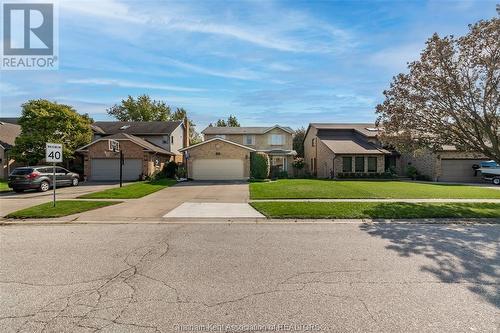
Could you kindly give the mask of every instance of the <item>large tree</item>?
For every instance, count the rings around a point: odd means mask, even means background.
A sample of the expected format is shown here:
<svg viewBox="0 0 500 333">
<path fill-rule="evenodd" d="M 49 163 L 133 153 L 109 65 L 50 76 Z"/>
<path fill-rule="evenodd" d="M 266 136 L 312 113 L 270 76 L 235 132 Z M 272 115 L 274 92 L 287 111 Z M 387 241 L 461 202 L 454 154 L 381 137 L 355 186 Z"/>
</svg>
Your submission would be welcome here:
<svg viewBox="0 0 500 333">
<path fill-rule="evenodd" d="M 19 120 L 19 124 L 21 127 L 21 133 L 16 139 L 11 154 L 18 162 L 24 162 L 30 165 L 38 164 L 45 156 L 45 147 L 46 143 L 63 143 L 63 159 L 67 162 L 75 157 L 75 150 L 80 147 L 90 143 L 92 139 L 92 131 L 90 125 L 92 120 L 86 115 L 80 115 L 70 106 L 40 99 L 38 100 L 31 100 L 22 105 L 22 114 Z"/>
<path fill-rule="evenodd" d="M 304 145 L 305 133 L 306 131 L 304 127 L 303 127 L 296 129 L 293 138 L 293 148 L 297 153 L 297 157 L 304 157 Z"/>
<path fill-rule="evenodd" d="M 479 152 L 496 161 L 500 161 L 499 131 L 500 119 L 500 18 L 492 18 L 469 26 L 469 31 L 465 36 L 458 38 L 451 36 L 441 38 L 436 33 L 428 40 L 419 60 L 408 64 L 409 72 L 395 76 L 388 90 L 384 91 L 385 99 L 383 103 L 377 106 L 378 122 L 383 128 L 382 140 L 402 151 L 407 151 L 423 148 L 438 150 L 445 145 L 452 145 L 461 150 Z"/>
<path fill-rule="evenodd" d="M 107 113 L 112 116 L 121 121 L 165 121 L 170 119 L 171 111 L 170 107 L 164 102 L 151 99 L 148 95 L 143 94 L 137 97 L 137 99 L 129 95 L 127 99 L 122 100 L 120 104 L 116 104 L 107 110 Z"/>
</svg>

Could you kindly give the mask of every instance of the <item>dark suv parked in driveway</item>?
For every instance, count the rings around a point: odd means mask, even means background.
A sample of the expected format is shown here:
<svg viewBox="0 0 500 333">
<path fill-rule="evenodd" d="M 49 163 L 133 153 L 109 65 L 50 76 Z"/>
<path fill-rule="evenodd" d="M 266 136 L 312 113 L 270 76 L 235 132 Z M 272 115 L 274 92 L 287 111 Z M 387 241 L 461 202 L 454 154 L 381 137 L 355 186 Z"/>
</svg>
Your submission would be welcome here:
<svg viewBox="0 0 500 333">
<path fill-rule="evenodd" d="M 14 169 L 9 176 L 8 186 L 16 192 L 21 192 L 30 189 L 36 189 L 42 192 L 49 190 L 52 186 L 53 182 L 53 166 L 35 166 L 33 167 L 22 167 Z M 61 167 L 56 167 L 56 187 L 65 186 L 77 186 L 79 183 L 79 174 L 71 172 Z"/>
</svg>

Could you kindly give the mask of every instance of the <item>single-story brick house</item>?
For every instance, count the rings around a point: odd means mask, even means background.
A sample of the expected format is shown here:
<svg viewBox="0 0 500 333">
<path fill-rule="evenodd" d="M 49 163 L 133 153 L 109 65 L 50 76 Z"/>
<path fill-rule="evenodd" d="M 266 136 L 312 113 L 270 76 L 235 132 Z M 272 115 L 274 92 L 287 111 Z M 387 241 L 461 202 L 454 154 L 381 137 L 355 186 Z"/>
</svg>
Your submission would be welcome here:
<svg viewBox="0 0 500 333">
<path fill-rule="evenodd" d="M 84 174 L 87 179 L 94 181 L 115 181 L 119 179 L 119 153 L 110 151 L 110 140 L 115 140 L 119 142 L 121 150 L 124 156 L 123 175 L 123 179 L 129 181 L 138 180 L 145 176 L 151 176 L 156 172 L 160 171 L 167 162 L 174 159 L 174 154 L 156 145 L 141 138 L 125 133 L 116 134 L 96 139 L 91 143 L 77 150 L 83 155 L 84 167 Z"/>
<path fill-rule="evenodd" d="M 381 173 L 391 168 L 399 175 L 404 176 L 408 165 L 416 167 L 420 174 L 426 175 L 431 179 L 435 181 L 462 182 L 476 182 L 481 181 L 481 175 L 474 171 L 472 166 L 488 158 L 479 153 L 462 152 L 451 146 L 445 146 L 439 151 L 433 152 L 429 151 L 415 152 L 415 154 L 400 154 L 396 151 L 384 147 L 378 138 L 380 130 L 374 123 L 344 124 L 340 123 L 311 123 L 308 127 L 304 141 L 304 152 L 307 171 L 319 178 L 335 178 L 340 173 Z"/>
</svg>

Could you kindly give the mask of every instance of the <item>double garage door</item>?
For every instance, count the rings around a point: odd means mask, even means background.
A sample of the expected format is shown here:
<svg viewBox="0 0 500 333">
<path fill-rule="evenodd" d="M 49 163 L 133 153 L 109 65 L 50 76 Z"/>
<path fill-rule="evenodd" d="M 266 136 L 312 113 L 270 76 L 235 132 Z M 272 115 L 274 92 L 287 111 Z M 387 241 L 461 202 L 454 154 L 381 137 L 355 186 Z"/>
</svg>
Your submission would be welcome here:
<svg viewBox="0 0 500 333">
<path fill-rule="evenodd" d="M 91 180 L 96 181 L 115 181 L 119 180 L 120 166 L 119 164 L 120 160 L 118 159 L 91 159 Z M 130 181 L 138 180 L 140 176 L 143 172 L 142 163 L 142 159 L 125 159 L 123 167 L 123 180 Z"/>
<path fill-rule="evenodd" d="M 442 159 L 441 162 L 441 174 L 440 181 L 457 182 L 477 182 L 481 181 L 480 173 L 475 173 L 472 167 L 475 164 L 479 164 L 482 160 L 460 159 Z"/>
<path fill-rule="evenodd" d="M 192 166 L 192 175 L 189 176 L 195 180 L 241 180 L 245 179 L 244 174 L 244 165 L 243 160 L 239 159 L 194 159 Z"/>
</svg>

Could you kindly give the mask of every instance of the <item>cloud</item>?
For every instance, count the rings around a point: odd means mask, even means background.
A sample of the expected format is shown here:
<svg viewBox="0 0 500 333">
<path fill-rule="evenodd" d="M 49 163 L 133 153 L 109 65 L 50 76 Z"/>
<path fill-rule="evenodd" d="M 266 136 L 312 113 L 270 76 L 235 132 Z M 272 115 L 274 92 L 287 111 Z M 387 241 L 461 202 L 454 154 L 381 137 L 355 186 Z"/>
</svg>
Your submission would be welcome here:
<svg viewBox="0 0 500 333">
<path fill-rule="evenodd" d="M 88 1 L 60 1 L 61 8 L 66 11 L 75 13 L 89 17 L 105 18 L 108 26 L 112 20 L 123 23 L 126 28 L 130 28 L 129 24 L 157 30 L 166 30 L 213 35 L 244 42 L 264 48 L 287 52 L 316 53 L 328 53 L 343 50 L 355 44 L 350 32 L 328 23 L 322 22 L 315 17 L 310 16 L 303 12 L 289 10 L 284 12 L 283 8 L 267 8 L 264 12 L 261 8 L 245 9 L 238 19 L 232 19 L 221 20 L 221 16 L 215 16 L 207 9 L 203 15 L 199 5 L 191 9 L 187 3 L 181 4 L 169 2 L 167 6 L 151 8 L 137 6 L 131 7 L 135 3 L 124 3 L 114 0 Z M 266 12 L 282 12 L 279 17 L 267 15 Z M 258 3 L 250 3 L 256 6 L 263 5 Z M 266 15 L 270 18 L 265 19 Z"/>
<path fill-rule="evenodd" d="M 398 46 L 386 48 L 372 54 L 369 58 L 369 60 L 373 65 L 385 68 L 396 72 L 400 72 L 405 71 L 407 67 L 407 63 L 414 61 L 419 59 L 420 53 L 425 47 L 425 43 L 424 42 L 420 43 L 415 43 L 403 44 Z"/>
<path fill-rule="evenodd" d="M 226 78 L 230 78 L 244 80 L 255 80 L 261 78 L 260 74 L 251 70 L 243 69 L 231 71 L 225 71 L 208 68 L 173 59 L 166 59 L 165 62 L 176 67 L 188 70 L 189 71 L 202 74 Z"/>
<path fill-rule="evenodd" d="M 157 84 L 145 83 L 122 80 L 110 79 L 97 78 L 93 79 L 70 79 L 65 82 L 72 84 L 93 85 L 105 85 L 129 88 L 149 89 L 156 90 L 161 90 L 183 92 L 196 92 L 207 91 L 204 89 L 178 86 Z"/>
</svg>

